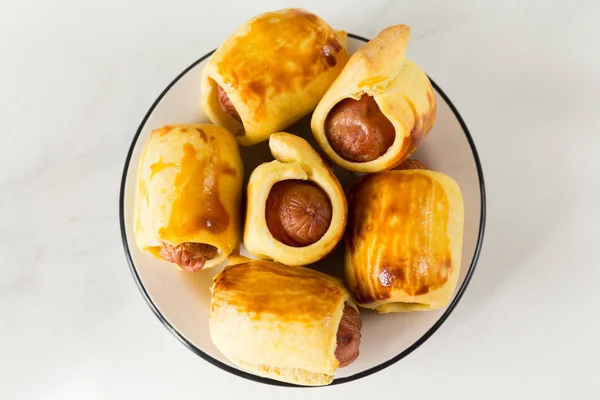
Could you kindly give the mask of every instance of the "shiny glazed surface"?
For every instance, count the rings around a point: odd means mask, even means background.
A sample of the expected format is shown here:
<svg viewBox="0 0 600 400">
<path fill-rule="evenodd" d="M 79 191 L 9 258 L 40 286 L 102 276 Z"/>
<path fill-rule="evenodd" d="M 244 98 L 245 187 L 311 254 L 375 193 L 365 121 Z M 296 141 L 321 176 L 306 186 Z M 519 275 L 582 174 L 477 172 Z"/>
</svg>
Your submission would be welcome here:
<svg viewBox="0 0 600 400">
<path fill-rule="evenodd" d="M 445 284 L 453 267 L 450 249 L 450 240 L 447 233 L 447 226 L 449 206 L 445 192 L 438 183 L 429 177 L 416 173 L 406 173 L 399 171 L 391 171 L 367 177 L 354 188 L 349 217 L 349 231 L 347 242 L 354 268 L 347 280 L 352 283 L 349 288 L 361 304 L 390 298 L 392 290 L 400 290 L 410 296 L 421 295 L 440 287 Z"/>
<path fill-rule="evenodd" d="M 300 90 L 318 76 L 338 64 L 338 54 L 342 51 L 347 54 L 333 29 L 323 29 L 322 23 L 316 15 L 297 9 L 293 9 L 286 12 L 272 12 L 263 14 L 251 21 L 246 33 L 235 38 L 234 51 L 227 51 L 219 61 L 217 68 L 219 75 L 225 78 L 225 84 L 236 89 L 242 101 L 253 104 L 254 112 L 260 113 L 266 99 L 282 92 L 294 92 Z"/>
<path fill-rule="evenodd" d="M 177 124 L 164 126 L 152 132 L 140 159 L 140 167 L 137 179 L 136 201 L 134 213 L 136 242 L 139 248 L 155 256 L 176 264 L 189 271 L 215 266 L 222 262 L 239 241 L 239 206 L 243 169 L 234 136 L 226 130 L 210 124 Z"/>
<path fill-rule="evenodd" d="M 304 321 L 308 323 L 312 321 L 322 321 L 332 316 L 339 304 L 339 300 L 344 294 L 344 289 L 339 282 L 333 278 L 321 273 L 310 269 L 299 267 L 290 267 L 264 260 L 256 260 L 245 263 L 226 267 L 220 274 L 215 277 L 213 289 L 214 302 L 224 301 L 235 307 L 249 318 L 261 318 L 262 313 L 276 315 L 281 322 L 290 321 Z"/>
<path fill-rule="evenodd" d="M 180 194 L 174 203 L 170 219 L 167 228 L 170 232 L 174 232 L 178 236 L 184 236 L 198 230 L 204 229 L 217 233 L 225 230 L 229 223 L 229 215 L 221 201 L 218 189 L 219 171 L 217 167 L 216 157 L 207 158 L 197 158 L 195 148 L 191 145 L 186 143 L 183 147 L 184 155 L 180 163 L 180 169 L 174 184 L 180 190 Z M 200 130 L 199 134 L 204 133 Z"/>
</svg>

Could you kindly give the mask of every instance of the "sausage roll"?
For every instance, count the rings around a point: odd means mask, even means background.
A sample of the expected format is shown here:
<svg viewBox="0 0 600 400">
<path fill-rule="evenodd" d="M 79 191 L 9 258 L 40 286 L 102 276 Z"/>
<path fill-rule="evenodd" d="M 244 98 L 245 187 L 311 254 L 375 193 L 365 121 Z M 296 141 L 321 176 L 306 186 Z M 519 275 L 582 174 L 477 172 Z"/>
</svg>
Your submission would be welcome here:
<svg viewBox="0 0 600 400">
<path fill-rule="evenodd" d="M 342 187 L 330 168 L 321 157 L 304 139 L 288 133 L 277 133 L 270 136 L 269 145 L 272 153 L 276 160 L 259 166 L 251 174 L 247 189 L 247 208 L 244 235 L 244 243 L 247 249 L 257 257 L 271 259 L 292 266 L 305 265 L 318 261 L 330 252 L 342 238 L 346 226 L 347 216 L 347 202 Z"/>
<path fill-rule="evenodd" d="M 345 45 L 346 33 L 334 31 L 326 22 L 312 13 L 299 9 L 286 9 L 259 15 L 247 22 L 216 50 L 203 70 L 201 104 L 204 111 L 211 121 L 237 134 L 239 143 L 248 146 L 266 140 L 271 134 L 282 130 L 312 111 L 328 88 L 338 75 L 349 58 Z"/>
<path fill-rule="evenodd" d="M 352 363 L 359 355 L 362 321 L 344 286 L 335 278 L 307 268 L 291 267 L 265 260 L 256 260 L 226 267 L 214 278 L 209 325 L 211 339 L 222 354 L 235 364 L 255 374 L 285 382 L 312 386 L 329 384 L 333 379 L 336 369 Z"/>
<path fill-rule="evenodd" d="M 442 173 L 426 170 L 424 164 L 406 165 L 401 169 L 368 176 L 356 185 L 351 196 L 348 234 L 346 239 L 345 264 L 346 281 L 349 289 L 360 306 L 375 309 L 381 313 L 435 309 L 445 307 L 451 298 L 457 282 L 461 264 L 464 213 L 462 194 L 456 182 Z"/>
<path fill-rule="evenodd" d="M 434 124 L 436 111 L 434 91 L 426 74 L 413 62 L 405 57 L 406 48 L 410 33 L 409 26 L 398 25 L 387 28 L 352 56 L 337 79 L 331 86 L 315 110 L 311 122 L 313 134 L 324 151 L 334 162 L 348 170 L 371 173 L 392 169 L 409 157 Z"/>
<path fill-rule="evenodd" d="M 134 229 L 137 246 L 142 250 L 191 272 L 214 266 L 223 262 L 239 242 L 240 222 L 240 202 L 243 168 L 236 141 L 233 135 L 224 129 L 213 125 L 200 124 L 196 125 L 169 125 L 153 131 L 142 153 L 137 180 L 134 222 Z"/>
</svg>

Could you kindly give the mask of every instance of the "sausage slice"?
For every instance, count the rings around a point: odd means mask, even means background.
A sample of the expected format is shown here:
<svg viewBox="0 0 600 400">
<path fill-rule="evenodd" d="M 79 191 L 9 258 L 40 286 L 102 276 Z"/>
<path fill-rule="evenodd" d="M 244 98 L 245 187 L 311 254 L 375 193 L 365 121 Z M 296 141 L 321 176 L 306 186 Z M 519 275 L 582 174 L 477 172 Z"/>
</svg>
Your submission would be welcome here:
<svg viewBox="0 0 600 400">
<path fill-rule="evenodd" d="M 189 272 L 195 272 L 203 268 L 206 261 L 215 257 L 219 250 L 214 246 L 202 243 L 193 243 L 189 242 L 173 246 L 164 242 L 159 253 L 164 260 L 177 264 L 185 270 Z"/>
<path fill-rule="evenodd" d="M 231 116 L 239 122 L 241 122 L 241 118 L 238 113 L 224 89 L 220 86 L 217 87 L 219 105 L 223 111 Z"/>
<path fill-rule="evenodd" d="M 335 352 L 335 356 L 339 363 L 339 367 L 344 367 L 350 364 L 358 357 L 360 345 L 362 322 L 356 309 L 346 304 L 343 313 L 337 333 L 337 344 Z"/>
</svg>

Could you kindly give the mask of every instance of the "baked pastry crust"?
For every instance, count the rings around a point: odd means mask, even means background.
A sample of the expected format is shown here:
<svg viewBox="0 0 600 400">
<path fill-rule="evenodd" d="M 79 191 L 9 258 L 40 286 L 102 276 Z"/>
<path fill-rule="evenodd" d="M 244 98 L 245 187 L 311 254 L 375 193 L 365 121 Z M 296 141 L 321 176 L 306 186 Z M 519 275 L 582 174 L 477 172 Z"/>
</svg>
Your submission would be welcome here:
<svg viewBox="0 0 600 400">
<path fill-rule="evenodd" d="M 271 259 L 287 265 L 296 266 L 311 264 L 319 260 L 329 253 L 342 238 L 346 227 L 348 206 L 344 192 L 339 182 L 330 168 L 323 159 L 304 139 L 288 133 L 282 132 L 271 135 L 269 145 L 273 155 L 276 160 L 259 166 L 251 174 L 247 188 L 247 205 L 246 220 L 244 232 L 244 244 L 251 253 L 261 258 Z M 303 247 L 295 247 L 289 246 L 274 238 L 269 229 L 265 218 L 267 199 L 272 188 L 275 183 L 285 180 L 308 180 L 319 186 L 328 196 L 332 206 L 332 218 L 328 229 L 322 237 L 314 243 Z"/>
<path fill-rule="evenodd" d="M 264 13 L 250 20 L 241 27 L 224 43 L 214 53 L 203 70 L 201 106 L 210 120 L 236 134 L 240 144 L 247 146 L 266 140 L 271 134 L 283 130 L 313 110 L 328 88 L 338 75 L 349 58 L 345 45 L 346 33 L 342 31 L 336 32 L 318 16 L 301 9 L 285 9 L 279 11 Z M 222 110 L 218 102 L 217 85 L 224 89 L 240 117 L 241 123 Z"/>
<path fill-rule="evenodd" d="M 445 307 L 451 298 L 460 273 L 464 218 L 463 199 L 457 183 L 451 178 L 441 173 L 422 169 L 388 171 L 366 177 L 353 190 L 350 201 L 349 228 L 347 233 L 345 255 L 346 284 L 359 305 L 377 310 L 382 313 L 404 311 L 429 310 Z"/>
<path fill-rule="evenodd" d="M 240 204 L 243 169 L 237 143 L 233 135 L 224 129 L 210 124 L 179 124 L 165 126 L 152 132 L 141 156 L 137 180 L 134 214 L 134 228 L 136 243 L 140 249 L 158 258 L 162 244 L 203 243 L 215 246 L 218 250 L 217 256 L 205 262 L 205 269 L 222 263 L 239 243 L 240 229 Z"/>
<path fill-rule="evenodd" d="M 431 129 L 435 121 L 436 113 L 435 93 L 427 76 L 414 62 L 404 57 L 411 29 L 405 25 L 397 25 L 385 29 L 351 56 L 345 67 L 319 103 L 312 116 L 311 125 L 314 136 L 325 153 L 337 164 L 351 171 L 364 172 L 378 172 L 394 168 L 408 158 Z M 333 107 L 341 101 L 348 98 L 359 100 L 363 94 L 372 96 L 382 112 L 395 128 L 395 140 L 389 149 L 381 156 L 371 161 L 363 162 L 354 162 L 346 160 L 335 151 L 329 142 L 325 130 L 326 120 Z"/>
<path fill-rule="evenodd" d="M 291 267 L 265 260 L 255 260 L 225 267 L 213 280 L 209 327 L 211 338 L 221 353 L 235 364 L 255 374 L 281 381 L 304 385 L 325 385 L 330 383 L 339 364 L 335 356 L 337 330 L 343 313 L 344 303 L 349 300 L 349 293 L 337 279 L 307 268 Z"/>
</svg>

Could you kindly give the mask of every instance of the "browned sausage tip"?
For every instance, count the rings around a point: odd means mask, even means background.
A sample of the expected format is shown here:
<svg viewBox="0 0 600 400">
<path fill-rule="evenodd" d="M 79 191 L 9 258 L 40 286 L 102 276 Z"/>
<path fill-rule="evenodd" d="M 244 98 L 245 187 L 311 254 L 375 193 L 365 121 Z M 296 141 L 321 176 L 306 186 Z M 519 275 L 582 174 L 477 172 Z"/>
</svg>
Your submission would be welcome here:
<svg viewBox="0 0 600 400">
<path fill-rule="evenodd" d="M 164 260 L 177 264 L 185 270 L 189 272 L 195 272 L 203 268 L 206 261 L 215 257 L 219 250 L 214 246 L 202 243 L 192 243 L 188 242 L 173 246 L 164 242 L 159 253 Z"/>
<path fill-rule="evenodd" d="M 395 130 L 391 122 L 383 114 L 374 99 L 367 94 L 363 94 L 359 100 L 345 99 L 338 103 L 331 111 L 325 123 L 325 132 L 328 140 L 332 147 L 342 158 L 352 162 L 366 162 L 374 160 L 383 155 L 394 142 Z"/>
<path fill-rule="evenodd" d="M 352 363 L 358 357 L 360 344 L 361 334 L 362 322 L 358 313 L 354 308 L 346 304 L 343 313 L 337 333 L 337 343 L 335 352 L 335 356 L 339 363 L 339 367 L 344 367 Z"/>
<path fill-rule="evenodd" d="M 429 168 L 427 165 L 417 160 L 412 159 L 408 159 L 403 162 L 397 167 L 394 169 L 399 170 L 404 170 L 417 169 L 428 170 Z"/>
<path fill-rule="evenodd" d="M 276 183 L 272 188 L 267 199 L 265 215 L 267 226 L 274 238 L 289 246 L 302 247 L 315 243 L 324 235 L 330 226 L 332 215 L 332 206 L 327 194 L 320 188 L 314 184 L 306 181 L 296 180 L 287 180 Z"/>
</svg>

